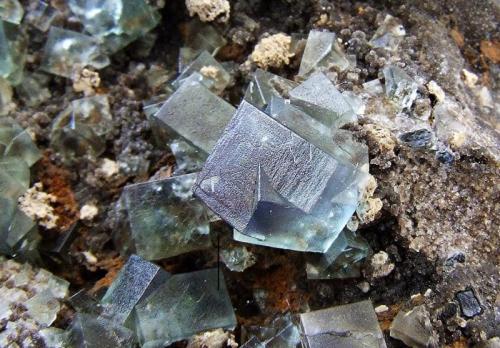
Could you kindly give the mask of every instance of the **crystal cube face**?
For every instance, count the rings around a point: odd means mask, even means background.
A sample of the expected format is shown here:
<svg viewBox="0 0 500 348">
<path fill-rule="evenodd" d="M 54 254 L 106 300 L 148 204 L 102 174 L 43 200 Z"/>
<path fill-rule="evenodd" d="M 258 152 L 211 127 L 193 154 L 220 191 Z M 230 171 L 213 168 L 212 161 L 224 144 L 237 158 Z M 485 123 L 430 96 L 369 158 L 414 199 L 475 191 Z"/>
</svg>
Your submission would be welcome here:
<svg viewBox="0 0 500 348">
<path fill-rule="evenodd" d="M 233 329 L 236 325 L 236 318 L 222 275 L 218 276 L 217 269 L 209 269 L 195 272 L 174 275 L 169 278 L 166 283 L 137 305 L 135 314 L 137 335 L 142 346 L 153 347 L 163 347 L 176 341 L 188 338 L 202 331 L 218 328 Z"/>
<path fill-rule="evenodd" d="M 262 110 L 266 109 L 271 103 L 273 97 L 278 97 L 287 98 L 291 90 L 299 85 L 295 82 L 273 74 L 258 68 L 254 73 L 245 93 L 244 100 Z"/>
<path fill-rule="evenodd" d="M 34 143 L 29 133 L 25 130 L 12 119 L 4 117 L 0 119 L 0 157 L 15 157 L 24 160 L 28 166 L 31 166 L 41 158 L 41 154 L 40 152 Z"/>
<path fill-rule="evenodd" d="M 26 56 L 26 41 L 17 25 L 11 23 L 5 22 L 0 19 L 0 76 L 13 85 L 17 85 L 22 81 L 24 65 Z"/>
<path fill-rule="evenodd" d="M 385 91 L 387 96 L 400 106 L 401 109 L 406 109 L 411 107 L 411 106 L 417 97 L 418 84 L 403 70 L 394 66 L 388 66 L 383 69 L 383 72 L 385 80 Z"/>
<path fill-rule="evenodd" d="M 349 66 L 349 62 L 337 41 L 335 33 L 327 31 L 317 30 L 310 30 L 300 65 L 298 76 L 299 75 L 305 77 L 316 71 L 328 70 L 328 69 L 333 67 L 340 71 L 346 70 Z"/>
<path fill-rule="evenodd" d="M 374 347 L 385 348 L 386 346 L 383 334 L 379 326 L 376 314 L 370 300 L 359 302 L 301 314 L 300 316 L 301 328 L 303 335 L 303 345 L 307 348 L 334 347 L 350 347 L 357 348 Z"/>
<path fill-rule="evenodd" d="M 18 0 L 3 0 L 0 4 L 0 19 L 9 22 L 16 24 L 20 24 L 21 21 L 24 14 L 24 10 L 22 5 L 20 4 Z"/>
<path fill-rule="evenodd" d="M 197 173 L 192 173 L 155 181 L 141 183 L 126 186 L 123 191 L 123 197 L 129 221 L 131 240 L 137 254 L 148 260 L 155 260 L 174 256 L 191 251 L 205 249 L 211 246 L 209 235 L 209 220 L 206 208 L 192 193 L 192 187 L 196 179 Z"/>
<path fill-rule="evenodd" d="M 276 317 L 266 326 L 242 326 L 242 338 L 245 342 L 240 348 L 271 348 L 275 347 L 300 348 L 301 344 L 300 333 L 294 317 L 288 313 L 285 315 Z"/>
<path fill-rule="evenodd" d="M 103 68 L 109 64 L 109 59 L 102 51 L 98 42 L 92 37 L 76 32 L 55 27 L 51 27 L 45 47 L 41 65 L 41 69 L 47 72 L 64 77 L 70 78 L 75 70 L 80 69 L 88 65 L 98 69 Z"/>
<path fill-rule="evenodd" d="M 143 259 L 136 255 L 132 255 L 118 274 L 116 278 L 108 289 L 101 301 L 104 306 L 105 315 L 112 318 L 115 321 L 124 324 L 128 321 L 135 305 L 142 299 L 148 296 L 162 284 L 167 280 L 170 275 L 158 266 Z"/>
<path fill-rule="evenodd" d="M 356 209 L 361 184 L 366 180 L 367 174 L 350 165 L 341 162 L 279 123 L 247 102 L 243 101 L 206 163 L 195 184 L 194 192 L 210 209 L 235 228 L 235 239 L 256 244 L 299 251 L 324 252 L 329 248 Z"/>
</svg>

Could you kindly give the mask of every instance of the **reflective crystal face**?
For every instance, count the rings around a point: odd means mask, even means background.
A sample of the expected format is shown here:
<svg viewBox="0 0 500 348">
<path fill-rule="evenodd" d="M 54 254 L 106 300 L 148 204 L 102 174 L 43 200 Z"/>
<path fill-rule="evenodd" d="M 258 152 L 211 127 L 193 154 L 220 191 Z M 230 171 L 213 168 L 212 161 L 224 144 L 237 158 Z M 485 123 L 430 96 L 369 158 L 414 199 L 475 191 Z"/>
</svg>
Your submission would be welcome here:
<svg viewBox="0 0 500 348">
<path fill-rule="evenodd" d="M 17 85 L 22 81 L 23 75 L 23 71 L 26 55 L 26 42 L 18 26 L 11 23 L 5 22 L 0 19 L 0 76 L 13 85 Z"/>
<path fill-rule="evenodd" d="M 24 12 L 23 6 L 20 4 L 18 0 L 3 0 L 0 4 L 0 19 L 9 22 L 16 24 L 20 24 L 23 16 Z"/>
<path fill-rule="evenodd" d="M 39 1 L 33 9 L 29 11 L 29 12 L 26 16 L 26 20 L 32 25 L 39 30 L 45 33 L 49 29 L 52 23 L 59 13 L 59 11 L 44 1 Z"/>
<path fill-rule="evenodd" d="M 236 229 L 234 236 L 236 240 L 274 247 L 303 251 L 324 252 L 328 249 L 353 213 L 357 205 L 360 185 L 364 182 L 366 175 L 355 167 L 341 162 L 299 136 L 250 104 L 243 101 L 206 163 L 196 182 L 195 193 L 212 210 Z"/>
<path fill-rule="evenodd" d="M 315 73 L 305 81 L 297 87 L 290 91 L 290 97 L 291 103 L 298 107 L 328 127 L 333 128 L 338 128 L 345 124 L 357 121 L 356 114 L 347 100 L 326 76 L 322 73 Z"/>
<path fill-rule="evenodd" d="M 47 87 L 48 83 L 48 76 L 44 74 L 38 73 L 31 73 L 33 74 L 26 75 L 21 83 L 16 87 L 16 91 L 20 98 L 22 98 L 26 105 L 34 107 L 45 101 L 50 98 L 51 94 Z"/>
<path fill-rule="evenodd" d="M 296 324 L 292 319 L 292 317 L 289 313 L 285 315 L 277 317 L 267 326 L 258 326 L 242 327 L 242 338 L 245 343 L 240 348 L 271 348 L 278 347 L 297 348 L 301 347 L 300 333 Z"/>
<path fill-rule="evenodd" d="M 103 68 L 109 64 L 109 58 L 104 55 L 97 41 L 92 37 L 76 32 L 55 27 L 51 27 L 45 47 L 41 65 L 41 69 L 47 72 L 64 77 L 70 78 L 75 70 L 81 69 L 88 65 L 98 69 Z"/>
<path fill-rule="evenodd" d="M 266 109 L 271 103 L 273 97 L 289 98 L 289 91 L 297 86 L 298 84 L 294 82 L 260 69 L 257 69 L 254 73 L 245 93 L 244 100 L 262 110 Z"/>
<path fill-rule="evenodd" d="M 385 77 L 385 94 L 403 109 L 410 108 L 417 96 L 418 85 L 408 74 L 398 67 L 392 66 L 388 66 L 383 69 L 384 79 Z"/>
<path fill-rule="evenodd" d="M 402 341 L 407 345 L 413 347 L 428 347 L 437 346 L 433 333 L 433 330 L 429 315 L 424 305 L 420 305 L 407 312 L 402 310 L 398 312 L 391 325 L 390 332 L 390 336 Z"/>
<path fill-rule="evenodd" d="M 197 174 L 193 173 L 161 180 L 129 185 L 124 188 L 123 196 L 131 230 L 131 238 L 137 254 L 148 260 L 167 258 L 191 251 L 203 249 L 210 247 L 209 230 L 209 221 L 206 209 L 200 201 L 192 195 L 192 187 L 196 179 Z"/>
<path fill-rule="evenodd" d="M 169 274 L 156 265 L 145 260 L 136 255 L 132 255 L 124 266 L 120 271 L 100 302 L 104 305 L 105 311 L 105 315 L 122 324 L 126 323 L 129 319 L 135 305 L 142 299 L 148 296 L 169 278 Z"/>
<path fill-rule="evenodd" d="M 379 326 L 376 314 L 370 300 L 360 302 L 334 307 L 306 313 L 300 314 L 301 329 L 304 336 L 303 341 L 304 347 L 309 348 L 332 347 L 349 347 L 358 348 L 373 347 L 386 348 L 383 334 Z"/>
<path fill-rule="evenodd" d="M 202 331 L 218 328 L 233 329 L 236 325 L 236 319 L 222 274 L 218 276 L 217 269 L 209 269 L 195 272 L 173 275 L 166 282 L 147 298 L 140 302 L 136 309 L 136 332 L 142 346 L 153 347 L 162 347 L 179 340 L 185 339 Z"/>
<path fill-rule="evenodd" d="M 34 143 L 29 133 L 20 126 L 13 120 L 10 118 L 4 117 L 0 119 L 0 157 L 16 157 L 25 161 L 28 166 L 31 166 L 42 157 L 40 152 Z"/>
<path fill-rule="evenodd" d="M 298 75 L 303 77 L 307 76 L 316 71 L 328 70 L 328 69 L 333 67 L 340 71 L 347 69 L 349 65 L 349 63 L 342 49 L 337 42 L 335 33 L 327 31 L 317 30 L 310 30 L 302 58 Z"/>
</svg>

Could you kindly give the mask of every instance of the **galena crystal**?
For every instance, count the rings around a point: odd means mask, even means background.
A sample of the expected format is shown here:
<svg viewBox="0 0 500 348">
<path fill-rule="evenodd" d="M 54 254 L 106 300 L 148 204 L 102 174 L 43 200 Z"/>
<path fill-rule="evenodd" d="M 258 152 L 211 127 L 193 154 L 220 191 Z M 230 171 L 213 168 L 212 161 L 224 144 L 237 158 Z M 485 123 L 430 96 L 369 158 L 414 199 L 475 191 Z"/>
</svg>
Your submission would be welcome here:
<svg viewBox="0 0 500 348">
<path fill-rule="evenodd" d="M 136 332 L 142 347 L 157 348 L 166 346 L 176 341 L 188 338 L 193 335 L 202 331 L 219 328 L 232 329 L 236 326 L 236 319 L 222 274 L 218 275 L 218 270 L 214 268 L 188 273 L 172 275 L 168 280 L 148 297 L 140 302 L 136 308 Z"/>
<path fill-rule="evenodd" d="M 405 29 L 397 19 L 390 15 L 386 15 L 386 16 L 383 22 L 377 30 L 369 42 L 372 47 L 379 48 L 384 48 L 391 51 L 395 51 L 406 34 Z"/>
<path fill-rule="evenodd" d="M 234 235 L 236 240 L 262 245 L 299 251 L 326 252 L 355 211 L 358 201 L 360 191 L 367 179 L 367 175 L 351 164 L 343 163 L 302 138 L 253 106 L 243 101 L 206 163 L 196 182 L 194 192 L 214 212 L 235 228 Z"/>
<path fill-rule="evenodd" d="M 262 110 L 266 109 L 270 104 L 273 98 L 276 97 L 288 98 L 290 89 L 297 87 L 297 83 L 279 76 L 260 69 L 257 69 L 253 74 L 245 93 L 244 100 Z"/>
<path fill-rule="evenodd" d="M 385 81 L 385 91 L 387 96 L 400 106 L 401 109 L 408 109 L 411 107 L 417 96 L 418 85 L 405 71 L 395 66 L 386 66 L 383 70 Z"/>
<path fill-rule="evenodd" d="M 124 188 L 122 196 L 128 218 L 132 248 L 140 256 L 149 260 L 167 258 L 191 251 L 205 249 L 211 246 L 209 235 L 209 220 L 206 209 L 201 202 L 192 195 L 192 187 L 196 179 L 197 174 L 193 173 L 155 181 L 151 181 L 137 184 L 129 185 Z"/>
<path fill-rule="evenodd" d="M 298 76 L 305 77 L 316 71 L 330 70 L 330 68 L 334 68 L 340 71 L 344 71 L 349 67 L 349 63 L 342 49 L 337 41 L 336 34 L 332 32 L 319 30 L 310 30 L 300 65 Z"/>
<path fill-rule="evenodd" d="M 56 27 L 51 27 L 49 32 L 47 41 L 44 48 L 44 52 L 41 65 L 41 69 L 49 73 L 69 78 L 73 75 L 74 71 L 84 68 L 86 66 L 90 66 L 96 69 L 100 69 L 109 65 L 109 59 L 103 52 L 97 40 L 89 36 L 76 32 Z"/>
<path fill-rule="evenodd" d="M 107 95 L 98 95 L 96 96 L 83 98 L 72 101 L 69 107 L 60 113 L 54 121 L 52 126 L 51 141 L 51 145 L 68 159 L 86 154 L 94 156 L 99 156 L 105 150 L 105 146 L 104 136 L 111 130 L 112 124 L 112 117 Z"/>
<path fill-rule="evenodd" d="M 306 313 L 300 314 L 301 328 L 303 336 L 303 347 L 308 348 L 335 347 L 343 347 L 360 348 L 371 347 L 386 348 L 386 345 L 383 334 L 378 323 L 377 317 L 370 300 L 338 306 Z"/>
<path fill-rule="evenodd" d="M 2 20 L 16 24 L 20 24 L 21 21 L 24 14 L 24 10 L 22 5 L 20 4 L 18 0 L 3 0 L 0 4 L 0 20 Z"/>
<path fill-rule="evenodd" d="M 101 303 L 104 308 L 104 315 L 111 318 L 116 322 L 124 325 L 128 321 L 136 304 L 142 299 L 148 296 L 161 285 L 165 282 L 170 275 L 158 266 L 143 259 L 136 255 L 132 255 L 128 260 L 102 298 Z"/>
<path fill-rule="evenodd" d="M 23 71 L 26 55 L 25 40 L 20 31 L 17 25 L 0 20 L 0 77 L 5 79 L 13 85 L 17 85 L 22 81 L 23 75 Z"/>
</svg>

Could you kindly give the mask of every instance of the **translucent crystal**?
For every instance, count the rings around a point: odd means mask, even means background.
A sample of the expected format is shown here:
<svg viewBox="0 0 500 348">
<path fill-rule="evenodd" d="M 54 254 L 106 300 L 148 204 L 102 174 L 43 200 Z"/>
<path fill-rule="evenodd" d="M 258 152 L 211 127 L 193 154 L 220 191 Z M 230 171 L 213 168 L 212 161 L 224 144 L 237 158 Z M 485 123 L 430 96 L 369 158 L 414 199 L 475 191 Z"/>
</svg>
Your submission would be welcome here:
<svg viewBox="0 0 500 348">
<path fill-rule="evenodd" d="M 291 103 L 310 115 L 328 127 L 338 128 L 347 123 L 354 122 L 357 120 L 356 114 L 349 103 L 328 78 L 322 73 L 315 73 L 297 87 L 290 91 L 290 95 Z"/>
<path fill-rule="evenodd" d="M 26 20 L 32 25 L 39 30 L 43 32 L 48 31 L 54 20 L 60 13 L 58 10 L 51 6 L 46 2 L 42 0 L 38 0 L 31 8 L 26 16 Z"/>
<path fill-rule="evenodd" d="M 40 73 L 33 73 L 24 77 L 23 81 L 16 87 L 16 91 L 19 96 L 25 104 L 32 107 L 37 106 L 45 101 L 51 97 L 51 94 L 47 86 L 48 84 L 48 76 Z"/>
<path fill-rule="evenodd" d="M 191 251 L 203 249 L 210 247 L 209 230 L 209 222 L 206 209 L 192 194 L 192 187 L 198 174 L 194 173 L 169 178 L 126 186 L 123 191 L 123 196 L 130 224 L 131 238 L 137 254 L 148 260 L 155 260 L 174 256 Z"/>
<path fill-rule="evenodd" d="M 0 157 L 0 172 L 4 172 L 11 176 L 25 191 L 29 188 L 30 180 L 30 169 L 28 165 L 25 161 L 20 159 L 16 157 Z"/>
<path fill-rule="evenodd" d="M 222 261 L 231 271 L 242 272 L 249 267 L 255 264 L 256 259 L 252 252 L 248 251 L 248 249 L 244 246 L 238 245 L 224 248 L 220 249 L 220 257 Z"/>
<path fill-rule="evenodd" d="M 281 347 L 285 348 L 300 348 L 301 346 L 300 333 L 296 323 L 293 321 L 292 317 L 289 313 L 285 315 L 275 318 L 269 325 L 263 326 L 258 326 L 242 327 L 242 340 L 246 341 L 240 348 L 277 348 Z"/>
<path fill-rule="evenodd" d="M 13 93 L 12 89 L 10 85 L 4 78 L 0 77 L 0 116 L 5 116 L 10 111 L 11 107 Z"/>
<path fill-rule="evenodd" d="M 29 133 L 21 127 L 13 120 L 7 117 L 4 117 L 0 119 L 0 156 L 13 157 L 19 158 L 25 161 L 27 165 L 31 167 L 36 162 L 42 157 L 40 152 L 34 143 Z"/>
<path fill-rule="evenodd" d="M 372 47 L 379 48 L 384 48 L 392 51 L 396 50 L 406 33 L 405 29 L 397 19 L 390 15 L 386 15 L 384 20 L 373 36 L 369 43 Z"/>
<path fill-rule="evenodd" d="M 367 256 L 370 249 L 369 245 L 362 237 L 347 229 L 344 229 L 326 253 L 319 255 L 309 255 L 308 261 L 306 267 L 307 275 L 308 279 L 334 279 L 355 278 L 360 276 L 360 269 L 361 261 Z"/>
<path fill-rule="evenodd" d="M 109 59 L 102 51 L 97 41 L 92 37 L 76 32 L 55 27 L 51 27 L 45 47 L 41 65 L 41 69 L 49 73 L 69 78 L 72 76 L 74 71 L 79 70 L 88 65 L 96 69 L 101 69 L 109 64 Z"/>
<path fill-rule="evenodd" d="M 424 305 L 416 307 L 410 311 L 406 312 L 402 310 L 397 314 L 392 323 L 390 330 L 390 336 L 402 341 L 407 345 L 411 347 L 432 347 L 437 343 L 434 335 L 432 326 L 429 315 Z"/>
<path fill-rule="evenodd" d="M 198 53 L 204 50 L 208 52 L 212 55 L 215 55 L 221 47 L 225 46 L 227 42 L 223 36 L 217 31 L 213 25 L 207 24 L 196 19 L 190 21 L 183 27 L 184 41 L 185 46 Z"/>
<path fill-rule="evenodd" d="M 74 310 L 81 313 L 91 314 L 95 316 L 101 315 L 103 309 L 100 303 L 93 297 L 88 294 L 87 290 L 81 289 L 70 297 L 68 300 L 69 303 Z"/>
<path fill-rule="evenodd" d="M 72 12 L 79 17 L 84 25 L 85 31 L 94 36 L 101 38 L 108 52 L 112 53 L 117 51 L 148 32 L 158 25 L 160 17 L 158 12 L 143 0 L 69 0 L 69 6 Z"/>
<path fill-rule="evenodd" d="M 172 84 L 177 89 L 183 82 L 185 80 L 195 72 L 199 73 L 202 77 L 201 83 L 215 93 L 220 94 L 228 85 L 230 83 L 231 77 L 221 64 L 210 54 L 206 51 L 202 51 L 197 57 L 197 58 L 187 65 L 177 78 Z"/>
<path fill-rule="evenodd" d="M 367 174 L 358 170 L 355 166 L 342 163 L 296 134 L 253 106 L 243 101 L 206 163 L 196 182 L 194 192 L 213 211 L 236 229 L 234 236 L 236 240 L 274 247 L 303 251 L 326 252 L 354 212 L 358 203 L 360 189 L 367 179 Z"/>
<path fill-rule="evenodd" d="M 69 337 L 68 332 L 58 328 L 50 327 L 51 328 L 46 328 L 39 331 L 39 335 L 43 341 L 46 347 L 55 348 L 64 348 L 68 347 L 69 341 Z"/>
<path fill-rule="evenodd" d="M 104 136 L 112 129 L 112 117 L 107 95 L 99 95 L 72 101 L 69 107 L 59 114 L 52 125 L 51 144 L 55 149 L 63 154 L 66 158 L 70 158 L 83 155 L 88 153 L 94 156 L 99 156 L 104 150 Z"/>
<path fill-rule="evenodd" d="M 291 89 L 295 88 L 298 84 L 294 82 L 260 69 L 257 69 L 253 74 L 245 93 L 244 100 L 258 108 L 264 110 L 271 102 L 273 96 L 276 97 L 288 98 L 288 94 Z"/>
<path fill-rule="evenodd" d="M 139 340 L 143 347 L 164 347 L 173 342 L 187 338 L 202 331 L 219 328 L 232 329 L 236 326 L 236 319 L 222 274 L 218 274 L 218 269 L 209 269 L 188 273 L 172 275 L 164 285 L 160 287 L 136 307 L 136 329 Z"/>
<path fill-rule="evenodd" d="M 309 33 L 298 74 L 300 76 L 305 77 L 316 71 L 330 70 L 332 68 L 342 71 L 346 70 L 349 66 L 349 62 L 346 57 L 336 38 L 336 34 L 328 31 L 312 30 Z"/>
<path fill-rule="evenodd" d="M 385 348 L 386 346 L 383 334 L 379 326 L 376 314 L 370 300 L 360 302 L 334 307 L 306 313 L 300 314 L 301 328 L 303 336 L 303 345 L 305 348 L 328 347 L 346 347 L 357 348 L 374 347 Z"/>
<path fill-rule="evenodd" d="M 386 95 L 399 105 L 401 109 L 406 109 L 411 107 L 417 96 L 418 85 L 408 74 L 398 67 L 392 66 L 388 66 L 383 69 L 383 72 L 385 80 L 385 89 Z"/>
<path fill-rule="evenodd" d="M 60 309 L 60 305 L 59 300 L 55 298 L 50 290 L 45 290 L 38 293 L 27 301 L 24 304 L 30 317 L 32 318 L 40 324 L 44 326 L 50 326 L 55 320 Z"/>
<path fill-rule="evenodd" d="M 3 0 L 0 3 L 0 19 L 8 22 L 16 24 L 20 24 L 21 21 L 24 14 L 24 10 L 22 5 L 20 4 L 18 0 Z"/>
<path fill-rule="evenodd" d="M 135 305 L 142 299 L 148 296 L 162 284 L 164 283 L 169 276 L 168 272 L 163 271 L 160 267 L 145 260 L 136 255 L 132 255 L 119 273 L 105 294 L 101 301 L 105 309 L 106 316 L 112 317 L 114 321 L 124 325 L 129 319 Z"/>
<path fill-rule="evenodd" d="M 135 347 L 135 340 L 133 332 L 126 328 L 110 320 L 100 317 L 95 317 L 88 314 L 78 313 L 75 318 L 69 330 L 69 347 L 77 347 L 81 348 L 88 347 L 111 348 L 121 347 L 126 348 L 131 348 Z"/>
<path fill-rule="evenodd" d="M 18 26 L 7 22 L 0 21 L 0 76 L 8 81 L 13 85 L 17 85 L 22 81 L 24 64 L 26 57 L 26 42 L 20 31 Z"/>
</svg>

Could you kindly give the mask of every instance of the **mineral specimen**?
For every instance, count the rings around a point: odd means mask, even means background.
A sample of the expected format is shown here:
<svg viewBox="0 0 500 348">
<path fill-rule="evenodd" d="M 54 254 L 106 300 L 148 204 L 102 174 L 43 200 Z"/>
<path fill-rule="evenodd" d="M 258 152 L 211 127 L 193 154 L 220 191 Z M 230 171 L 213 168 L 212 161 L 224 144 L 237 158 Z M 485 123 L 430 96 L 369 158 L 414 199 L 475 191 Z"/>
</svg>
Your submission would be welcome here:
<svg viewBox="0 0 500 348">
<path fill-rule="evenodd" d="M 238 272 L 242 272 L 256 263 L 256 259 L 252 252 L 248 251 L 248 249 L 244 246 L 239 245 L 220 249 L 220 257 L 223 263 L 232 271 Z"/>
<path fill-rule="evenodd" d="M 386 66 L 383 70 L 385 81 L 385 92 L 387 96 L 400 106 L 401 109 L 409 109 L 417 97 L 418 84 L 404 71 L 396 66 Z"/>
<path fill-rule="evenodd" d="M 302 314 L 300 315 L 301 329 L 303 336 L 303 344 L 305 348 L 336 347 L 375 347 L 386 348 L 383 334 L 379 326 L 376 314 L 370 300 L 360 302 L 339 306 Z"/>
<path fill-rule="evenodd" d="M 102 298 L 101 303 L 104 308 L 104 315 L 111 318 L 117 323 L 124 324 L 128 321 L 134 308 L 137 303 L 148 296 L 168 279 L 169 274 L 156 265 L 146 261 L 136 255 L 132 255 L 128 260 Z"/>
<path fill-rule="evenodd" d="M 287 98 L 289 91 L 299 85 L 293 81 L 292 81 L 260 69 L 258 69 L 252 74 L 252 78 L 249 83 L 245 93 L 244 100 L 258 108 L 264 110 L 271 102 L 273 96 Z"/>
<path fill-rule="evenodd" d="M 433 137 L 431 131 L 424 129 L 420 129 L 413 132 L 409 132 L 405 133 L 400 136 L 400 140 L 414 148 L 424 148 L 430 146 L 432 142 Z"/>
<path fill-rule="evenodd" d="M 16 24 L 20 24 L 21 21 L 24 14 L 24 9 L 22 5 L 16 0 L 4 0 L 0 5 L 0 20 L 2 20 Z"/>
<path fill-rule="evenodd" d="M 25 41 L 19 29 L 19 27 L 11 23 L 3 22 L 0 18 L 0 77 L 5 79 L 13 85 L 17 85 L 22 81 L 24 64 L 25 63 L 26 53 Z"/>
<path fill-rule="evenodd" d="M 86 66 L 90 66 L 96 69 L 101 69 L 109 64 L 109 59 L 103 52 L 97 40 L 87 35 L 76 32 L 55 27 L 51 27 L 45 47 L 41 65 L 41 69 L 49 73 L 69 78 L 72 76 L 75 71 L 83 69 Z"/>
<path fill-rule="evenodd" d="M 140 302 L 136 308 L 136 330 L 141 345 L 149 347 L 162 347 L 179 340 L 185 339 L 201 331 L 219 328 L 233 329 L 236 324 L 236 319 L 222 275 L 219 277 L 217 269 L 209 269 L 195 272 L 174 275 L 148 297 Z"/>
<path fill-rule="evenodd" d="M 406 34 L 405 29 L 397 19 L 390 15 L 386 15 L 385 19 L 375 33 L 370 41 L 371 46 L 377 48 L 384 48 L 388 50 L 392 51 L 396 50 L 398 46 Z"/>
<path fill-rule="evenodd" d="M 201 202 L 192 196 L 192 187 L 196 179 L 197 174 L 193 173 L 160 180 L 129 185 L 124 188 L 122 196 L 128 218 L 132 248 L 138 255 L 148 260 L 155 260 L 174 256 L 191 251 L 209 248 L 211 245 L 209 235 L 209 221 L 206 209 Z"/>
<path fill-rule="evenodd" d="M 408 312 L 402 311 L 399 312 L 394 319 L 391 325 L 390 332 L 391 337 L 401 340 L 407 345 L 411 347 L 437 347 L 432 326 L 430 322 L 429 315 L 424 305 L 420 305 Z"/>
<path fill-rule="evenodd" d="M 366 174 L 351 164 L 345 164 L 319 149 L 253 106 L 243 101 L 206 163 L 197 180 L 194 191 L 208 206 L 212 210 L 235 228 L 235 240 L 274 247 L 303 251 L 326 252 L 347 222 L 356 208 L 360 190 L 366 179 Z"/>
<path fill-rule="evenodd" d="M 240 348 L 267 348 L 278 347 L 297 348 L 301 347 L 300 333 L 297 325 L 291 315 L 288 313 L 285 315 L 274 318 L 270 324 L 265 326 L 251 326 L 242 328 L 242 340 L 246 342 Z"/>
<path fill-rule="evenodd" d="M 340 71 L 344 71 L 349 67 L 349 63 L 342 49 L 337 41 L 336 34 L 328 31 L 314 30 L 310 30 L 300 67 L 298 75 L 302 77 L 308 77 L 312 72 L 327 70 L 331 68 L 334 68 Z"/>
<path fill-rule="evenodd" d="M 456 293 L 456 297 L 460 305 L 461 311 L 464 317 L 468 318 L 472 318 L 482 313 L 482 308 L 480 303 L 476 296 L 472 290 L 467 290 Z"/>
</svg>

